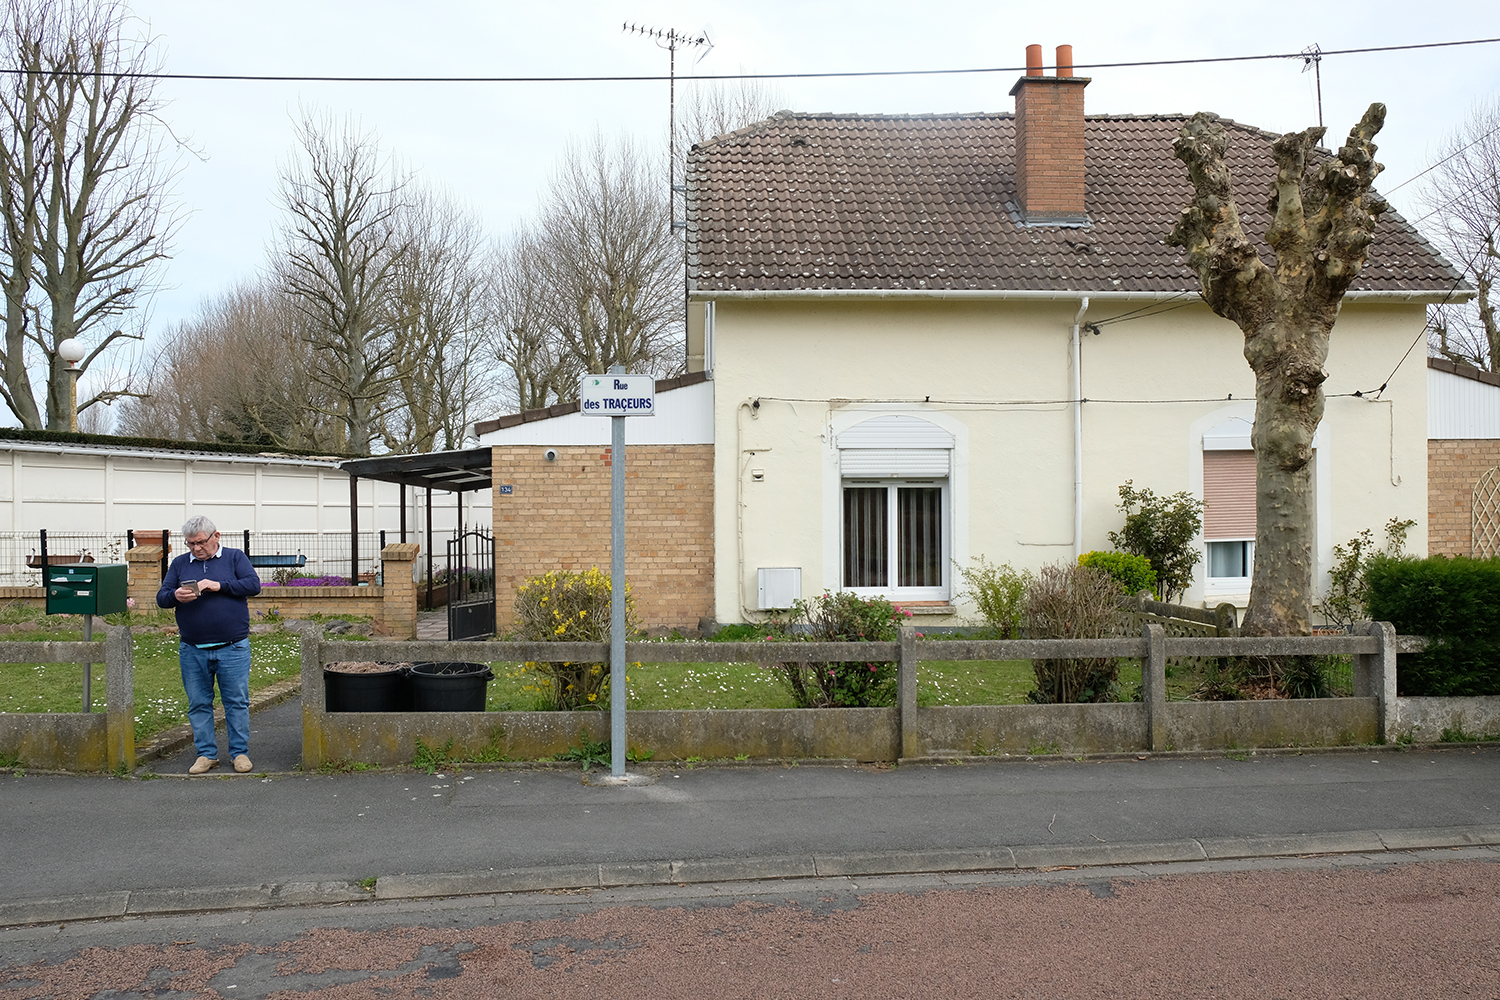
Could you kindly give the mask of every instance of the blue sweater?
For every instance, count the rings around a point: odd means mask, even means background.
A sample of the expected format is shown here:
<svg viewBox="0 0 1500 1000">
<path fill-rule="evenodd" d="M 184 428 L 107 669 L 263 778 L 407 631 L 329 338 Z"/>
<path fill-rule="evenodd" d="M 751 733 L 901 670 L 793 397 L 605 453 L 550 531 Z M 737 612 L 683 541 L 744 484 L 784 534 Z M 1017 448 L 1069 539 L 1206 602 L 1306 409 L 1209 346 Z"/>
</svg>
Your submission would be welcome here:
<svg viewBox="0 0 1500 1000">
<path fill-rule="evenodd" d="M 171 563 L 157 596 L 158 605 L 163 608 L 175 608 L 181 640 L 194 645 L 235 642 L 249 635 L 248 597 L 257 595 L 261 589 L 259 577 L 244 552 L 221 546 L 217 555 L 205 561 L 194 561 L 190 553 L 177 556 Z M 206 579 L 218 581 L 223 587 L 218 591 L 204 591 L 195 601 L 177 603 L 174 593 L 182 581 Z"/>
</svg>

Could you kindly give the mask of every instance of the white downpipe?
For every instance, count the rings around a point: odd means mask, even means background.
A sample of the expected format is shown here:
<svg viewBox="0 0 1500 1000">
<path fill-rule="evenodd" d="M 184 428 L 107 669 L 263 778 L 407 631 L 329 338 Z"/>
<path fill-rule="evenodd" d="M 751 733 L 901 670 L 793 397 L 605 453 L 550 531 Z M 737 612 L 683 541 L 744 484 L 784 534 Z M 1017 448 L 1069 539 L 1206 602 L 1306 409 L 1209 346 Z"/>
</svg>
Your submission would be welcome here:
<svg viewBox="0 0 1500 1000">
<path fill-rule="evenodd" d="M 1074 561 L 1082 555 L 1084 508 L 1082 402 L 1082 389 L 1080 331 L 1080 324 L 1089 307 L 1089 297 L 1083 296 L 1080 302 L 1080 307 L 1074 318 L 1071 330 L 1072 405 L 1073 413 L 1074 453 Z"/>
</svg>

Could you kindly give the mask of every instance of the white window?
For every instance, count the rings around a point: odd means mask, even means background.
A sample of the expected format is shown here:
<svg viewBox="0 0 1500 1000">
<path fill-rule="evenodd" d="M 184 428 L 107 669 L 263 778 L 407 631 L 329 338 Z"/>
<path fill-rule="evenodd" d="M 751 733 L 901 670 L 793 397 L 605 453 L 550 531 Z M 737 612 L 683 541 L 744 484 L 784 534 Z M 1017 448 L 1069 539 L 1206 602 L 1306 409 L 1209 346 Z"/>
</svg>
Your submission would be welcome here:
<svg viewBox="0 0 1500 1000">
<path fill-rule="evenodd" d="M 846 589 L 912 600 L 946 600 L 947 533 L 944 512 L 947 506 L 945 484 L 934 480 L 881 482 L 846 479 L 843 488 L 843 565 L 841 585 Z"/>
<path fill-rule="evenodd" d="M 951 542 L 949 481 L 953 436 L 931 422 L 905 415 L 887 415 L 859 423 L 838 436 L 841 489 L 840 510 L 841 588 L 906 601 L 942 601 L 948 599 Z"/>
<path fill-rule="evenodd" d="M 1207 543 L 1207 582 L 1211 590 L 1247 590 L 1253 573 L 1256 520 L 1256 489 L 1255 458 L 1253 450 L 1205 450 L 1203 454 L 1204 486 L 1204 536 Z"/>
</svg>

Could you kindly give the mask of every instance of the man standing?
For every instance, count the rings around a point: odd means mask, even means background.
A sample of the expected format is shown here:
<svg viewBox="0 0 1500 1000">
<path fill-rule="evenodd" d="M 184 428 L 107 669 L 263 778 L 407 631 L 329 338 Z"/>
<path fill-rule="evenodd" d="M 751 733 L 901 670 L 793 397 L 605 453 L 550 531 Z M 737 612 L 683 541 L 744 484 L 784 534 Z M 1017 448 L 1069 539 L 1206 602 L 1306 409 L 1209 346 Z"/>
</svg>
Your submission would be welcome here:
<svg viewBox="0 0 1500 1000">
<path fill-rule="evenodd" d="M 180 636 L 180 668 L 189 704 L 188 714 L 198 755 L 188 772 L 202 775 L 219 764 L 213 710 L 215 677 L 225 714 L 229 753 L 236 772 L 247 773 L 254 767 L 248 755 L 250 647 L 248 598 L 261 592 L 260 581 L 247 556 L 239 550 L 221 547 L 217 528 L 205 515 L 191 517 L 182 528 L 189 552 L 174 558 L 156 598 L 161 608 L 174 608 Z"/>
</svg>

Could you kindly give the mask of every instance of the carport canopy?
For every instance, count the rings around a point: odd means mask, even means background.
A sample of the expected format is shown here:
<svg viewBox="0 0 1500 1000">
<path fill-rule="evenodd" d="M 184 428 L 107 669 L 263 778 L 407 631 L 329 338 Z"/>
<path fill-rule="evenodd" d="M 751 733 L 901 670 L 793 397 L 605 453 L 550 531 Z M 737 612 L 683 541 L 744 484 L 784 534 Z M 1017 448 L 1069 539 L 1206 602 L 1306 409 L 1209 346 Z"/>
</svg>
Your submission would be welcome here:
<svg viewBox="0 0 1500 1000">
<path fill-rule="evenodd" d="M 411 455 L 382 456 L 345 461 L 339 465 L 350 477 L 351 581 L 358 580 L 358 480 L 367 479 L 423 488 L 427 491 L 427 530 L 426 549 L 429 584 L 432 578 L 432 561 L 431 498 L 433 489 L 457 494 L 460 527 L 462 523 L 462 493 L 490 488 L 492 484 L 492 448 L 482 447 L 470 449 Z M 406 537 L 406 507 L 404 496 L 400 509 L 400 532 L 403 542 Z"/>
<path fill-rule="evenodd" d="M 459 493 L 491 488 L 492 449 L 488 447 L 413 455 L 383 456 L 345 461 L 339 465 L 351 478 L 370 479 L 429 489 L 438 489 Z"/>
</svg>

